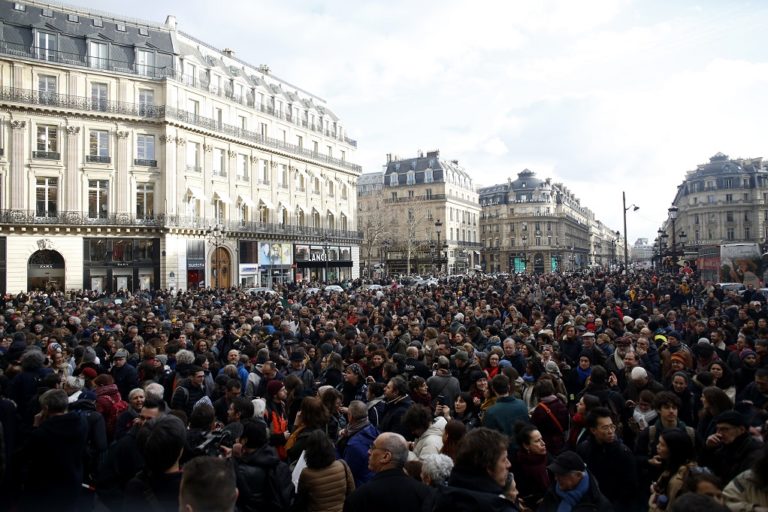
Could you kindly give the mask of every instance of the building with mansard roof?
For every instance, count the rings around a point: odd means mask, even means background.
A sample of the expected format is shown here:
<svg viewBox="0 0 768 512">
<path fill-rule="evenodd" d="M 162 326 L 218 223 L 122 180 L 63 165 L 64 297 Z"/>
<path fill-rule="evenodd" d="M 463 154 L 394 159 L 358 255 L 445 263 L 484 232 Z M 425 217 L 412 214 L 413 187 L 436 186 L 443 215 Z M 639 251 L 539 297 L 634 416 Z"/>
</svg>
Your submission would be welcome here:
<svg viewBox="0 0 768 512">
<path fill-rule="evenodd" d="M 362 234 L 361 264 L 366 267 L 367 275 L 373 276 L 375 271 L 384 271 L 393 274 L 463 273 L 479 264 L 479 204 L 472 177 L 456 160 L 442 159 L 439 149 L 425 153 L 420 152 L 414 157 L 402 158 L 389 154 L 381 172 L 364 174 L 358 182 L 358 228 Z"/>
<path fill-rule="evenodd" d="M 16 292 L 31 289 L 86 289 L 106 291 L 172 288 L 255 286 L 291 281 L 342 280 L 358 276 L 360 236 L 356 228 L 356 187 L 361 168 L 353 163 L 357 142 L 348 137 L 345 125 L 325 100 L 273 75 L 267 65 L 254 66 L 238 58 L 233 50 L 221 50 L 179 30 L 173 15 L 161 24 L 35 1 L 0 1 L 0 259 L 0 291 Z"/>
<path fill-rule="evenodd" d="M 532 170 L 526 169 L 517 174 L 517 179 L 479 189 L 479 199 L 482 210 L 480 218 L 480 239 L 482 247 L 482 268 L 487 272 L 532 272 L 539 273 L 562 270 L 571 271 L 591 266 L 607 267 L 616 261 L 617 233 L 595 219 L 594 213 L 588 208 L 563 184 L 540 178 Z"/>
</svg>

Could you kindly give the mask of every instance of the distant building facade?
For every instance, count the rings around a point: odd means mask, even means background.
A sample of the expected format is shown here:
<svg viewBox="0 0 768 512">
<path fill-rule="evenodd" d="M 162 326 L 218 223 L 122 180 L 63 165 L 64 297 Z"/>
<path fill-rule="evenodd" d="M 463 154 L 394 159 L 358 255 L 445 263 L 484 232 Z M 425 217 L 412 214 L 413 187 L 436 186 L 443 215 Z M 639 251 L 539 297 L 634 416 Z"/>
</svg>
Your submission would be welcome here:
<svg viewBox="0 0 768 512">
<path fill-rule="evenodd" d="M 442 159 L 438 150 L 419 154 L 415 157 L 404 158 L 388 155 L 382 172 L 363 174 L 358 181 L 358 229 L 362 234 L 361 264 L 365 268 L 364 275 L 372 275 L 380 269 L 390 274 L 462 273 L 480 264 L 479 218 L 480 208 L 471 176 L 456 161 Z"/>
<path fill-rule="evenodd" d="M 517 175 L 516 180 L 479 189 L 479 197 L 481 208 L 480 235 L 482 246 L 482 267 L 485 272 L 528 272 L 573 271 L 593 265 L 605 266 L 609 264 L 615 252 L 616 234 L 601 223 L 597 224 L 592 211 L 583 205 L 567 187 L 560 183 L 552 183 L 550 179 L 539 179 L 533 171 L 526 169 Z"/>
</svg>

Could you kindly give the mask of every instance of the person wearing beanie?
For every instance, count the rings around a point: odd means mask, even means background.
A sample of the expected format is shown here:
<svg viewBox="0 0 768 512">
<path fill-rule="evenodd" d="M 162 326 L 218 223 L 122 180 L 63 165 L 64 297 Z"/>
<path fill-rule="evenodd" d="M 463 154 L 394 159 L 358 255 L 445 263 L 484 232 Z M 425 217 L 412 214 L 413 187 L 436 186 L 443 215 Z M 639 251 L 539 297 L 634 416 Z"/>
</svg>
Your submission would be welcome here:
<svg viewBox="0 0 768 512">
<path fill-rule="evenodd" d="M 275 447 L 279 457 L 283 461 L 287 460 L 287 450 L 285 445 L 290 435 L 288 428 L 288 421 L 286 405 L 287 392 L 283 382 L 279 380 L 272 380 L 267 383 L 266 388 L 267 393 L 266 402 L 265 418 L 269 432 L 269 441 L 271 446 Z"/>
<path fill-rule="evenodd" d="M 716 432 L 706 439 L 704 452 L 700 461 L 701 465 L 709 467 L 723 482 L 728 482 L 742 472 L 748 470 L 759 456 L 762 444 L 750 435 L 747 422 L 743 415 L 732 410 L 721 413 L 715 418 Z"/>
</svg>

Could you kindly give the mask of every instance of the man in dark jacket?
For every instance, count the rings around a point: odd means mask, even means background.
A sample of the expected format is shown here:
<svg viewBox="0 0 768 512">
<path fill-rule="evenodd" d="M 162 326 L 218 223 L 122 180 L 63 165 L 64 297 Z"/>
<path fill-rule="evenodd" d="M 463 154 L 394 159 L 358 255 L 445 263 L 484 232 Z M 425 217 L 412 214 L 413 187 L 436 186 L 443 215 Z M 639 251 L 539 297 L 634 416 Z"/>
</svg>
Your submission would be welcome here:
<svg viewBox="0 0 768 512">
<path fill-rule="evenodd" d="M 606 497 L 602 494 L 596 478 L 587 468 L 583 460 L 575 452 L 567 451 L 559 455 L 548 467 L 555 477 L 556 484 L 548 491 L 538 509 L 539 512 L 555 512 L 560 510 L 560 506 L 563 501 L 572 506 L 564 510 L 580 511 L 587 510 L 601 512 L 612 512 L 614 508 Z"/>
<path fill-rule="evenodd" d="M 368 451 L 375 441 L 379 434 L 375 426 L 369 422 L 367 405 L 363 401 L 354 400 L 349 405 L 347 414 L 349 423 L 342 432 L 337 444 L 337 450 L 340 458 L 347 463 L 354 478 L 356 488 L 367 482 L 375 475 L 368 467 Z"/>
<path fill-rule="evenodd" d="M 497 375 L 492 379 L 491 384 L 493 390 L 498 397 L 496 403 L 487 410 L 483 419 L 484 426 L 498 431 L 508 436 L 511 439 L 510 450 L 518 448 L 514 442 L 514 427 L 517 422 L 529 423 L 529 417 L 527 408 L 525 402 L 510 395 L 510 383 L 508 378 L 504 375 Z"/>
<path fill-rule="evenodd" d="M 604 407 L 597 407 L 587 416 L 587 425 L 593 437 L 579 444 L 577 452 L 597 479 L 603 492 L 610 502 L 619 510 L 633 510 L 637 492 L 637 477 L 636 462 L 632 451 L 623 444 L 616 436 L 616 426 L 613 421 L 611 411 Z"/>
<path fill-rule="evenodd" d="M 83 454 L 86 448 L 88 436 L 87 422 L 77 413 L 68 412 L 68 398 L 66 392 L 60 389 L 52 389 L 43 394 L 40 399 L 42 410 L 35 418 L 34 427 L 21 451 L 18 459 L 22 465 L 22 503 L 21 510 L 49 510 L 74 511 L 78 509 L 77 502 L 83 480 Z"/>
<path fill-rule="evenodd" d="M 243 433 L 239 441 L 242 446 L 242 453 L 234 454 L 233 458 L 238 492 L 237 505 L 239 511 L 246 512 L 273 510 L 279 509 L 278 502 L 283 501 L 280 496 L 275 496 L 268 480 L 268 473 L 273 472 L 279 484 L 279 488 L 287 491 L 288 496 L 282 496 L 289 499 L 294 488 L 291 478 L 291 473 L 286 464 L 280 460 L 275 449 L 267 442 L 268 438 L 266 425 L 262 422 L 256 421 L 246 421 L 243 426 Z M 287 510 L 288 502 L 283 510 Z"/>
<path fill-rule="evenodd" d="M 378 436 L 369 451 L 369 468 L 377 474 L 367 483 L 361 486 L 349 495 L 344 505 L 344 512 L 423 512 L 431 509 L 431 492 L 429 487 L 407 476 L 403 469 L 408 457 L 408 448 L 406 440 L 398 434 L 388 432 Z"/>
<path fill-rule="evenodd" d="M 729 482 L 740 473 L 750 468 L 760 454 L 761 443 L 752 437 L 748 430 L 747 422 L 742 415 L 734 411 L 729 411 L 721 414 L 715 419 L 716 427 L 716 433 L 706 438 L 706 449 L 701 459 L 701 464 L 711 468 L 714 474 L 724 482 Z"/>
<path fill-rule="evenodd" d="M 408 434 L 406 429 L 402 426 L 402 417 L 408 409 L 413 403 L 408 394 L 408 385 L 402 377 L 397 376 L 390 379 L 384 391 L 385 407 L 379 423 L 379 430 L 382 432 L 394 432 L 399 433 L 404 436 Z"/>
<path fill-rule="evenodd" d="M 139 387 L 138 374 L 136 368 L 127 363 L 128 351 L 124 349 L 118 349 L 113 358 L 113 365 L 110 372 L 123 400 L 128 401 L 131 390 Z"/>
</svg>

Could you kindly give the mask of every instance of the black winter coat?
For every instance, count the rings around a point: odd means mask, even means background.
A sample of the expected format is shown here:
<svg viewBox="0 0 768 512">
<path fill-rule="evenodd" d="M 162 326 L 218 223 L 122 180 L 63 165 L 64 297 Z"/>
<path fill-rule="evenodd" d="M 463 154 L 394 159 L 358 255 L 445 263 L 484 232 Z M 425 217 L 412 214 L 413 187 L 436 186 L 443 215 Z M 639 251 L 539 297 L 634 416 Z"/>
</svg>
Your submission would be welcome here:
<svg viewBox="0 0 768 512">
<path fill-rule="evenodd" d="M 475 474 L 454 469 L 450 476 L 446 486 L 438 488 L 435 498 L 433 512 L 472 512 L 477 511 L 500 512 L 515 512 L 519 509 L 509 500 L 503 497 L 503 489 L 495 482 L 483 474 Z"/>
<path fill-rule="evenodd" d="M 237 501 L 238 510 L 242 512 L 252 512 L 270 510 L 270 489 L 267 477 L 268 471 L 280 465 L 286 466 L 278 457 L 277 453 L 271 445 L 265 445 L 256 451 L 240 459 L 233 459 L 236 477 L 237 487 L 239 494 Z M 287 480 L 280 483 L 281 487 L 293 486 L 290 476 L 290 472 L 286 470 Z"/>
</svg>

